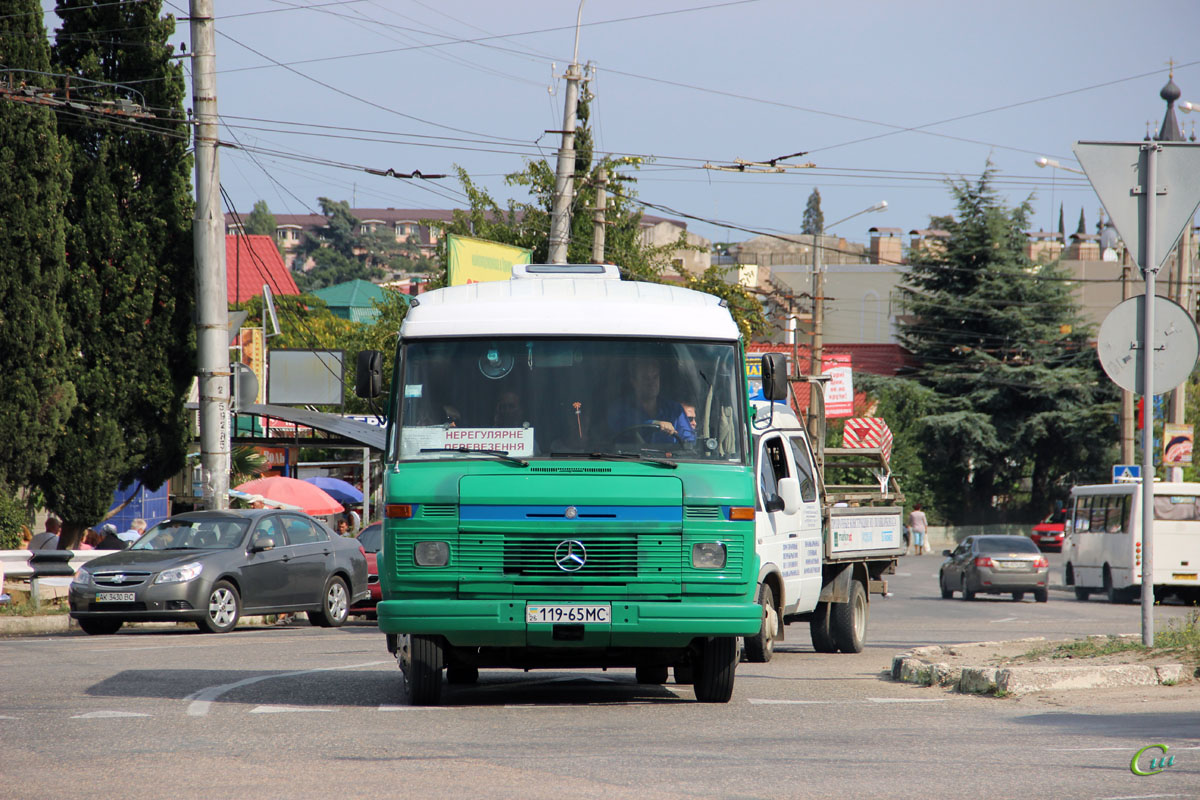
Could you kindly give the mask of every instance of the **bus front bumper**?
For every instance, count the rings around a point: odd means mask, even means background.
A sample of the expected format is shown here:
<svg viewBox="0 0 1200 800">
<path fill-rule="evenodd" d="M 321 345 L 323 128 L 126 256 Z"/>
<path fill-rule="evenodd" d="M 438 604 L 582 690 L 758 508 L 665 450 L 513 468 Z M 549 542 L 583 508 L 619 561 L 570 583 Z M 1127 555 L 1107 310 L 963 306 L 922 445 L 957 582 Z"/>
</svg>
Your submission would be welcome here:
<svg viewBox="0 0 1200 800">
<path fill-rule="evenodd" d="M 599 603 L 611 607 L 611 623 L 534 623 L 526 622 L 526 600 L 480 600 L 414 599 L 381 601 L 377 606 L 378 628 L 386 634 L 426 634 L 443 636 L 451 645 L 477 647 L 495 646 L 512 647 L 540 646 L 577 647 L 683 647 L 696 637 L 753 635 L 760 630 L 762 607 L 752 602 L 615 602 L 589 601 L 589 605 Z M 529 601 L 545 605 L 548 601 Z"/>
</svg>

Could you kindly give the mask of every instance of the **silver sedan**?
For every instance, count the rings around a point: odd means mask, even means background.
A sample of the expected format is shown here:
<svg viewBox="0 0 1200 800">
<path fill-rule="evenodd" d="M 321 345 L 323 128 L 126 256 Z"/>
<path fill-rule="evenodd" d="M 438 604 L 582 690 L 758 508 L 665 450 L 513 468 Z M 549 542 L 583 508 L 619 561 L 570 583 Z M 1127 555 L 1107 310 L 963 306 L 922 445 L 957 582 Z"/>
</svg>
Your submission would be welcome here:
<svg viewBox="0 0 1200 800">
<path fill-rule="evenodd" d="M 302 512 L 256 509 L 188 512 L 168 518 L 141 537 L 129 549 L 93 559 L 78 571 L 69 589 L 70 614 L 87 634 L 114 634 L 126 621 L 193 621 L 204 631 L 221 634 L 234 628 L 240 616 L 306 611 L 312 624 L 334 628 L 345 623 L 350 606 L 369 595 L 366 558 L 358 542 L 332 533 L 325 525 Z"/>
</svg>

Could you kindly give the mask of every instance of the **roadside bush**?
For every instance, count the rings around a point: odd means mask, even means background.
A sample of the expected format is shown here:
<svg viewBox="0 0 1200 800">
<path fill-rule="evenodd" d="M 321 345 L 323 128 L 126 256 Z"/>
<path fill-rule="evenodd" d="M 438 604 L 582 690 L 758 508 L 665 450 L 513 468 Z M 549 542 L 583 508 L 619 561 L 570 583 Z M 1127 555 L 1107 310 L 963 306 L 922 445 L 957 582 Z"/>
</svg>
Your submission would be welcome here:
<svg viewBox="0 0 1200 800">
<path fill-rule="evenodd" d="M 15 498 L 10 496 L 4 491 L 0 489 L 0 550 L 6 550 L 19 549 L 21 542 L 21 526 L 26 523 L 26 512 L 22 503 Z"/>
</svg>

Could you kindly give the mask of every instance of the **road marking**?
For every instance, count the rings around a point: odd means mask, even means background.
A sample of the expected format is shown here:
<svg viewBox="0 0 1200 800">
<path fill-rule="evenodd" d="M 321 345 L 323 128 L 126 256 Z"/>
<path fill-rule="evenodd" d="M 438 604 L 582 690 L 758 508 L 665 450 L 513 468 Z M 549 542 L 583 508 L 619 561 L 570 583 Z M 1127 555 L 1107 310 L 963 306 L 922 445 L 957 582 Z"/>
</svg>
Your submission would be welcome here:
<svg viewBox="0 0 1200 800">
<path fill-rule="evenodd" d="M 265 675 L 249 678 L 234 682 L 205 688 L 186 696 L 184 701 L 190 701 L 187 710 L 188 716 L 206 716 L 213 702 L 222 695 L 232 690 L 267 680 L 292 677 L 330 671 L 358 669 L 364 667 L 391 664 L 392 660 L 367 662 L 358 664 L 335 667 L 318 668 Z"/>
<path fill-rule="evenodd" d="M 1041 750 L 1060 752 L 1092 752 L 1115 751 L 1128 751 L 1136 745 L 1130 745 L 1125 747 L 1102 747 L 1080 748 L 1038 748 Z M 1200 746 L 1183 746 L 1171 745 L 1171 750 L 1200 750 Z"/>
<path fill-rule="evenodd" d="M 754 705 L 789 705 L 832 704 L 837 701 L 803 700 L 785 700 L 761 699 L 752 698 L 748 702 Z"/>
<path fill-rule="evenodd" d="M 940 703 L 945 702 L 945 698 L 933 698 L 929 699 L 921 698 L 867 698 L 869 702 L 890 704 L 909 703 Z"/>
<path fill-rule="evenodd" d="M 102 710 L 100 711 L 88 712 L 83 714 L 72 716 L 71 719 L 87 719 L 118 718 L 147 717 L 152 716 L 148 714 L 111 710 Z"/>
<path fill-rule="evenodd" d="M 304 707 L 273 705 L 259 705 L 247 713 L 258 714 L 281 713 L 308 712 L 316 712 L 331 713 L 333 709 L 313 707 Z"/>
<path fill-rule="evenodd" d="M 436 711 L 449 710 L 445 707 L 439 706 L 421 706 L 379 705 L 378 710 L 382 712 L 405 711 Z"/>
<path fill-rule="evenodd" d="M 16 717 L 4 715 L 0 715 L 0 719 L 2 719 L 17 720 L 21 718 L 17 717 Z"/>
<path fill-rule="evenodd" d="M 1003 623 L 1017 621 L 1021 618 L 1015 617 L 1002 618 L 1004 619 L 992 620 L 989 622 L 994 623 Z"/>
<path fill-rule="evenodd" d="M 211 648 L 217 646 L 213 644 L 203 644 L 201 645 L 173 645 L 151 646 L 111 647 L 105 647 L 87 648 L 82 651 L 87 652 L 119 652 L 139 650 L 161 650 L 166 649 L 173 650 L 193 648 Z"/>
</svg>

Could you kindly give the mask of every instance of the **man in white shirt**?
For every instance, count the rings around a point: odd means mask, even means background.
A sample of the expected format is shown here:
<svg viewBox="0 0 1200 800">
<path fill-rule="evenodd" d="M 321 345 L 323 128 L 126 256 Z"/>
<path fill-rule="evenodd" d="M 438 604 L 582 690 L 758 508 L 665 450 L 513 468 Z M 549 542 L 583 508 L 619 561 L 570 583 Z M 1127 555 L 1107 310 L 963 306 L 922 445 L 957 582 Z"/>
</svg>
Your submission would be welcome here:
<svg viewBox="0 0 1200 800">
<path fill-rule="evenodd" d="M 131 543 L 137 541 L 145 531 L 147 524 L 145 520 L 141 518 L 134 518 L 130 524 L 130 529 L 124 532 L 118 534 L 118 538 L 126 542 Z"/>
</svg>

